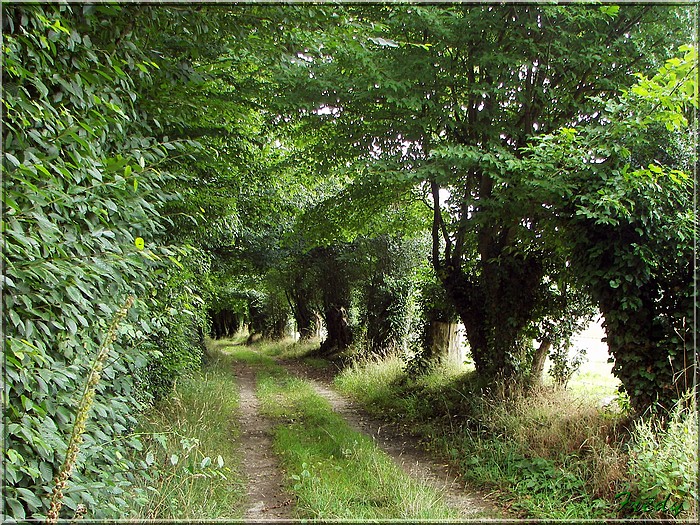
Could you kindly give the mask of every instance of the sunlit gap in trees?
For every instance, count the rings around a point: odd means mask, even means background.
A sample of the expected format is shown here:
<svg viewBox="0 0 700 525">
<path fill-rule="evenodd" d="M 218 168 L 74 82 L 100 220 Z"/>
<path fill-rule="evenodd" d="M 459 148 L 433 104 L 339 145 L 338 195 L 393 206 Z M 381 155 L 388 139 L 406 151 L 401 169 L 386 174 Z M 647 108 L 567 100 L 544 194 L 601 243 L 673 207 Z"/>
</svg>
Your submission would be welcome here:
<svg viewBox="0 0 700 525">
<path fill-rule="evenodd" d="M 311 112 L 317 115 L 331 115 L 337 118 L 342 114 L 342 108 L 333 106 L 322 105 Z"/>
</svg>

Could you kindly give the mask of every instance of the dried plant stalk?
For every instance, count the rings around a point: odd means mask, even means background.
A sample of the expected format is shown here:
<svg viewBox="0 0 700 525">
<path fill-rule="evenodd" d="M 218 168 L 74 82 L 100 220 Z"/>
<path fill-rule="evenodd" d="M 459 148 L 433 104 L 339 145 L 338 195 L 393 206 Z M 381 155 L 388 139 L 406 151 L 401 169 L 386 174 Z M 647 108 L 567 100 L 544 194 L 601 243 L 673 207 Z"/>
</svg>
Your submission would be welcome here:
<svg viewBox="0 0 700 525">
<path fill-rule="evenodd" d="M 134 301 L 134 296 L 129 296 L 123 305 L 115 314 L 101 346 L 89 372 L 79 404 L 68 445 L 66 456 L 58 474 L 54 479 L 54 486 L 51 496 L 51 502 L 46 522 L 54 525 L 58 520 L 65 489 L 78 455 L 83 438 L 90 409 L 94 400 L 96 388 L 101 376 L 102 371 L 112 345 L 117 337 L 117 331 L 120 324 L 126 316 Z"/>
</svg>

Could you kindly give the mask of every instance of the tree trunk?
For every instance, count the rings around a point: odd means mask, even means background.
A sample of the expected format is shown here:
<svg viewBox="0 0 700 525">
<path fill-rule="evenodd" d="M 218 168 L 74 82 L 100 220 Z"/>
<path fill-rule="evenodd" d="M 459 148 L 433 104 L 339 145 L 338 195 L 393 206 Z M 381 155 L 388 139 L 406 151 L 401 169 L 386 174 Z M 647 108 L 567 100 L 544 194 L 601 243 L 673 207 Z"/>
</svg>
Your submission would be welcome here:
<svg viewBox="0 0 700 525">
<path fill-rule="evenodd" d="M 230 310 L 224 309 L 215 313 L 209 310 L 209 315 L 211 326 L 210 336 L 214 339 L 234 336 L 239 328 L 239 316 Z"/>
<path fill-rule="evenodd" d="M 348 348 L 352 342 L 352 334 L 346 308 L 333 305 L 324 310 L 327 333 L 327 337 L 322 343 L 319 352 L 324 355 L 331 355 L 339 353 Z"/>
<path fill-rule="evenodd" d="M 313 338 L 319 330 L 316 324 L 318 316 L 311 307 L 312 301 L 311 293 L 305 286 L 301 275 L 294 281 L 294 289 L 286 293 L 287 299 L 290 306 L 296 323 L 300 341 L 307 341 Z"/>
<path fill-rule="evenodd" d="M 322 336 L 323 322 L 323 318 L 318 312 L 314 312 L 314 333 L 313 337 L 320 340 Z"/>
<path fill-rule="evenodd" d="M 429 322 L 426 327 L 426 338 L 425 343 L 428 356 L 431 360 L 448 360 L 456 362 L 460 362 L 460 357 L 459 343 L 457 335 L 457 323 L 434 320 Z"/>
<path fill-rule="evenodd" d="M 295 302 L 294 314 L 300 341 L 307 341 L 313 338 L 317 332 L 316 320 L 318 315 L 305 305 L 299 302 Z"/>
<path fill-rule="evenodd" d="M 277 341 L 285 339 L 287 335 L 286 329 L 288 320 L 286 317 L 276 317 L 271 327 L 270 333 L 268 338 L 273 341 Z"/>
<path fill-rule="evenodd" d="M 348 313 L 351 301 L 350 286 L 346 262 L 339 257 L 341 248 L 336 246 L 316 250 L 319 262 L 323 269 L 319 276 L 318 285 L 322 292 L 323 308 L 323 315 L 327 333 L 327 338 L 322 342 L 319 352 L 323 355 L 330 355 L 340 353 L 349 347 L 353 339 Z"/>
<path fill-rule="evenodd" d="M 527 342 L 522 332 L 531 318 L 542 273 L 541 266 L 536 260 L 502 256 L 498 263 L 489 262 L 481 264 L 481 273 L 470 279 L 461 269 L 453 269 L 443 273 L 443 283 L 464 326 L 478 375 L 489 385 L 500 380 L 521 385 L 526 369 Z"/>
<path fill-rule="evenodd" d="M 546 360 L 549 354 L 552 344 L 551 340 L 545 338 L 536 350 L 533 358 L 529 381 L 531 387 L 533 387 L 541 385 L 543 380 L 543 374 Z"/>
</svg>

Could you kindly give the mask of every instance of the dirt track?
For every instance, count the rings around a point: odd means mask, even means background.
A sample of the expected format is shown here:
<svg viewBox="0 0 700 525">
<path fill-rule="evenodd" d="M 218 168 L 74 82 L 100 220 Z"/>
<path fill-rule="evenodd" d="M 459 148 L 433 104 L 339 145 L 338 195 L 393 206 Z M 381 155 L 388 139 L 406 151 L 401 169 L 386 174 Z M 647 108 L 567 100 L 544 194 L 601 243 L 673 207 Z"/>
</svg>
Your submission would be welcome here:
<svg viewBox="0 0 700 525">
<path fill-rule="evenodd" d="M 447 465 L 434 460 L 417 443 L 417 439 L 401 426 L 380 420 L 369 415 L 360 407 L 345 398 L 333 389 L 331 385 L 333 374 L 328 371 L 308 366 L 297 360 L 278 361 L 295 375 L 310 382 L 318 393 L 328 400 L 335 411 L 346 419 L 353 429 L 371 436 L 379 447 L 396 461 L 399 466 L 413 478 L 427 482 L 443 495 L 447 504 L 458 510 L 463 518 L 468 519 L 485 518 L 500 518 L 503 514 L 484 495 L 469 489 L 460 481 L 456 472 Z"/>
<path fill-rule="evenodd" d="M 244 515 L 245 520 L 275 520 L 292 518 L 293 498 L 284 491 L 284 477 L 277 456 L 273 453 L 271 431 L 273 422 L 259 414 L 259 404 L 255 391 L 255 369 L 243 362 L 236 362 L 234 373 L 240 390 L 240 438 L 243 469 L 248 480 L 247 494 L 250 504 Z"/>
<path fill-rule="evenodd" d="M 354 430 L 371 436 L 380 448 L 396 461 L 399 466 L 414 479 L 426 482 L 442 494 L 446 503 L 457 510 L 463 519 L 504 518 L 503 514 L 485 495 L 469 489 L 459 479 L 457 473 L 446 465 L 435 460 L 418 446 L 416 438 L 404 427 L 378 419 L 369 415 L 360 407 L 345 398 L 332 388 L 333 371 L 326 369 L 320 369 L 309 366 L 297 360 L 278 360 L 290 373 L 308 381 L 319 394 L 329 401 L 334 410 L 343 417 Z M 273 421 L 261 415 L 255 389 L 255 367 L 238 360 L 233 370 L 240 392 L 240 435 L 242 464 L 248 483 L 247 493 L 249 504 L 244 515 L 245 521 L 286 521 L 293 518 L 294 497 L 285 491 L 285 476 L 272 446 L 272 435 Z"/>
</svg>

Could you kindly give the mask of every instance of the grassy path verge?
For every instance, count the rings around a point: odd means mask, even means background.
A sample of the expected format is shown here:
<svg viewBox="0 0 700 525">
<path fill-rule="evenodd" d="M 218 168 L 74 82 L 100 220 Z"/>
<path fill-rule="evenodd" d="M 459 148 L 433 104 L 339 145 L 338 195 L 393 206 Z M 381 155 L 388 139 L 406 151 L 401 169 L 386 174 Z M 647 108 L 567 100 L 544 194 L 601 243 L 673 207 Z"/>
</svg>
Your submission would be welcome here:
<svg viewBox="0 0 700 525">
<path fill-rule="evenodd" d="M 159 465 L 161 474 L 157 477 L 145 476 L 143 489 L 147 497 L 134 519 L 175 519 L 184 520 L 207 519 L 241 519 L 245 501 L 244 482 L 242 478 L 238 445 L 240 431 L 237 422 L 239 403 L 238 391 L 230 373 L 231 359 L 221 356 L 212 358 L 202 371 L 179 382 L 172 397 L 152 410 L 142 422 L 140 432 L 151 434 L 145 441 L 147 448 L 141 453 L 148 463 Z"/>
<path fill-rule="evenodd" d="M 420 480 L 440 493 L 449 507 L 459 510 L 461 519 L 506 518 L 504 512 L 496 507 L 485 494 L 467 488 L 456 469 L 443 462 L 435 461 L 421 448 L 415 436 L 407 427 L 395 424 L 371 415 L 349 399 L 339 394 L 334 388 L 326 370 L 319 368 L 319 363 L 310 366 L 302 360 L 284 361 L 285 366 L 297 376 L 302 378 L 312 386 L 315 391 L 329 402 L 334 410 L 356 431 L 370 436 L 379 447 L 390 456 L 399 467 L 412 478 Z"/>
<path fill-rule="evenodd" d="M 365 434 L 352 429 L 341 415 L 337 414 L 326 399 L 315 391 L 310 382 L 294 377 L 272 359 L 248 348 L 228 347 L 225 352 L 233 359 L 257 367 L 258 393 L 262 412 L 274 420 L 274 446 L 287 472 L 288 488 L 296 498 L 295 517 L 305 519 L 417 519 L 428 520 L 460 518 L 462 514 L 447 504 L 444 495 L 426 483 L 413 479 L 405 472 Z"/>
<path fill-rule="evenodd" d="M 619 492 L 623 462 L 619 452 L 607 441 L 614 438 L 619 417 L 615 412 L 606 412 L 577 399 L 567 390 L 512 398 L 486 397 L 470 381 L 471 376 L 444 367 L 418 378 L 408 378 L 398 357 L 357 363 L 335 377 L 335 386 L 370 411 L 392 421 L 409 425 L 431 450 L 455 466 L 466 480 L 478 486 L 489 487 L 498 492 L 509 510 L 523 518 L 568 520 L 616 517 L 614 495 Z"/>
</svg>

